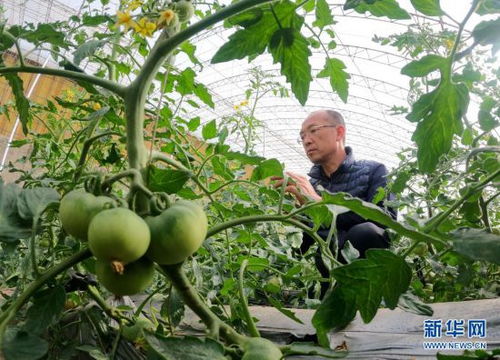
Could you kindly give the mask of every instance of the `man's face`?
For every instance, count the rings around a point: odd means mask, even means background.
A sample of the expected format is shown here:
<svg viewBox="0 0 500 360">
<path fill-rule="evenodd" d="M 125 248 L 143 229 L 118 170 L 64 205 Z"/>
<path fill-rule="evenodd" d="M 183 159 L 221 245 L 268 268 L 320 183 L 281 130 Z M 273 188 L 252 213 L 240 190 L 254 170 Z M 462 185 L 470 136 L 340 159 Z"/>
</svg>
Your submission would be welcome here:
<svg viewBox="0 0 500 360">
<path fill-rule="evenodd" d="M 324 112 L 319 111 L 309 115 L 303 123 L 301 128 L 300 135 L 304 149 L 310 161 L 316 164 L 321 164 L 325 163 L 333 156 L 334 156 L 341 143 L 341 138 L 338 133 L 339 127 L 343 128 L 341 124 L 336 126 L 329 122 L 327 116 Z"/>
</svg>

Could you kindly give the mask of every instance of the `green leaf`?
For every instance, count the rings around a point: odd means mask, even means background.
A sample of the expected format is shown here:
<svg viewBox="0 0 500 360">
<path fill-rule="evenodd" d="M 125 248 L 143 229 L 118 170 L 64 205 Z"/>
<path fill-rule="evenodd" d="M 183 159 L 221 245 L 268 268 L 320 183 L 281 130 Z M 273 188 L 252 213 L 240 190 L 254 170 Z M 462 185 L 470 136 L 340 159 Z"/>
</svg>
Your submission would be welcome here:
<svg viewBox="0 0 500 360">
<path fill-rule="evenodd" d="M 189 42 L 190 41 L 185 41 L 179 46 L 179 50 L 185 53 L 193 64 L 200 65 L 203 69 L 203 66 L 198 59 L 195 54 L 196 54 L 196 46 Z"/>
<path fill-rule="evenodd" d="M 226 162 L 222 159 L 216 156 L 211 159 L 211 162 L 213 167 L 214 173 L 218 175 L 227 180 L 231 180 L 234 179 L 234 175 L 231 171 L 227 166 Z"/>
<path fill-rule="evenodd" d="M 7 80 L 12 90 L 13 96 L 14 94 L 16 108 L 18 112 L 24 135 L 28 135 L 28 125 L 31 124 L 32 119 L 32 115 L 30 109 L 30 104 L 28 100 L 24 94 L 23 84 L 23 80 L 16 74 L 2 74 Z"/>
<path fill-rule="evenodd" d="M 487 96 L 483 98 L 478 115 L 478 118 L 480 126 L 483 131 L 491 131 L 499 125 L 499 121 L 494 118 L 492 114 L 494 107 L 498 106 L 498 104 L 491 96 Z"/>
<path fill-rule="evenodd" d="M 165 337 L 155 334 L 145 333 L 145 338 L 148 344 L 155 353 L 165 360 L 176 360 L 180 359 L 187 360 L 227 360 L 224 354 L 224 347 L 218 342 L 209 338 L 202 339 L 193 337 L 176 338 L 172 337 Z"/>
<path fill-rule="evenodd" d="M 55 286 L 57 287 L 46 289 L 35 296 L 32 306 L 28 309 L 27 316 L 27 321 L 24 327 L 27 331 L 38 334 L 42 332 L 55 321 L 58 319 L 58 315 L 63 311 L 66 297 L 65 289 L 61 286 Z"/>
<path fill-rule="evenodd" d="M 176 89 L 181 95 L 185 95 L 192 94 L 195 86 L 195 81 L 196 73 L 191 68 L 187 68 L 180 73 L 177 78 L 177 82 Z"/>
<path fill-rule="evenodd" d="M 452 240 L 454 250 L 467 257 L 477 260 L 483 260 L 500 265 L 500 236 L 478 229 L 461 229 L 454 232 Z"/>
<path fill-rule="evenodd" d="M 18 214 L 17 199 L 22 190 L 16 184 L 3 185 L 3 182 L 0 177 L 0 241 L 13 243 L 20 239 L 30 236 L 32 232 L 31 222 L 23 220 Z"/>
<path fill-rule="evenodd" d="M 90 345 L 84 345 L 76 347 L 76 349 L 86 353 L 92 358 L 96 360 L 106 360 L 110 359 L 98 348 Z"/>
<path fill-rule="evenodd" d="M 274 63 L 280 62 L 281 66 L 281 74 L 285 76 L 287 80 L 291 85 L 292 92 L 303 106 L 306 103 L 309 91 L 310 82 L 312 81 L 311 70 L 311 66 L 309 60 L 311 53 L 309 49 L 308 42 L 304 36 L 297 29 L 289 27 L 277 30 L 273 35 L 270 42 L 269 49 L 273 57 Z"/>
<path fill-rule="evenodd" d="M 87 14 L 89 13 L 84 13 L 84 14 L 82 18 L 82 24 L 88 26 L 94 26 L 102 24 L 107 22 L 112 23 L 115 21 L 109 16 L 105 15 L 98 15 L 92 16 Z"/>
<path fill-rule="evenodd" d="M 262 162 L 253 170 L 251 178 L 252 181 L 256 181 L 264 179 L 271 176 L 278 176 L 283 177 L 283 167 L 281 163 L 276 159 L 269 159 Z"/>
<path fill-rule="evenodd" d="M 265 160 L 265 158 L 258 156 L 253 156 L 242 153 L 229 151 L 231 152 L 229 152 L 224 153 L 225 157 L 231 160 L 236 160 L 243 164 L 257 165 L 261 163 Z"/>
<path fill-rule="evenodd" d="M 437 55 L 431 54 L 432 55 L 427 55 L 418 60 L 413 61 L 406 65 L 401 69 L 401 74 L 407 75 L 411 77 L 422 77 L 427 75 L 433 71 L 437 70 L 441 70 L 445 67 L 447 63 L 447 59 Z"/>
<path fill-rule="evenodd" d="M 326 26 L 329 25 L 334 24 L 333 16 L 332 16 L 330 8 L 326 0 L 317 0 L 316 5 L 316 12 L 315 10 L 316 19 L 313 23 L 313 25 L 318 27 L 322 29 Z"/>
<path fill-rule="evenodd" d="M 238 25 L 242 27 L 247 28 L 253 25 L 261 20 L 264 14 L 262 8 L 252 8 L 252 9 L 239 13 L 229 18 L 225 23 L 226 27 Z"/>
<path fill-rule="evenodd" d="M 461 141 L 461 143 L 464 145 L 468 145 L 466 146 L 472 145 L 473 141 L 473 134 L 471 129 L 470 128 L 466 128 L 466 130 L 465 128 L 462 134 Z"/>
<path fill-rule="evenodd" d="M 319 344 L 325 347 L 329 347 L 329 341 L 326 334 L 331 330 L 337 331 L 343 328 L 353 320 L 356 314 L 356 295 L 353 289 L 349 289 L 341 286 L 336 286 L 330 294 L 326 296 L 314 314 L 312 320 L 312 325 L 316 328 Z"/>
<path fill-rule="evenodd" d="M 476 13 L 480 15 L 492 14 L 496 13 L 500 13 L 500 1 L 498 0 L 483 0 L 480 4 L 480 6 L 476 9 Z"/>
<path fill-rule="evenodd" d="M 28 221 L 31 221 L 39 216 L 45 209 L 49 204 L 54 203 L 59 201 L 60 197 L 59 193 L 55 189 L 49 188 L 33 188 L 31 189 L 25 189 L 19 194 L 17 202 L 18 211 L 21 218 Z"/>
<path fill-rule="evenodd" d="M 204 85 L 199 83 L 194 84 L 193 92 L 194 94 L 207 105 L 211 108 L 213 109 L 215 105 L 214 104 L 212 96 Z"/>
<path fill-rule="evenodd" d="M 190 120 L 187 125 L 189 130 L 193 132 L 198 129 L 198 128 L 200 125 L 200 121 L 201 121 L 200 117 L 195 117 L 191 119 Z"/>
<path fill-rule="evenodd" d="M 288 309 L 286 309 L 280 301 L 271 297 L 267 297 L 271 305 L 281 313 L 297 323 L 304 324 L 295 314 L 294 312 Z"/>
<path fill-rule="evenodd" d="M 176 289 L 172 287 L 167 298 L 162 304 L 160 313 L 164 319 L 169 319 L 175 328 L 181 321 L 184 316 L 185 310 L 184 303 L 181 296 Z"/>
<path fill-rule="evenodd" d="M 20 34 L 21 37 L 30 42 L 36 44 L 47 43 L 67 49 L 69 45 L 64 41 L 65 35 L 64 33 L 56 30 L 57 26 L 59 26 L 59 23 L 43 23 L 38 25 L 35 30 Z"/>
<path fill-rule="evenodd" d="M 317 77 L 320 78 L 329 77 L 332 90 L 336 91 L 341 99 L 345 104 L 347 102 L 348 92 L 348 87 L 349 85 L 347 79 L 350 79 L 350 75 L 344 71 L 345 65 L 341 60 L 333 58 L 328 58 L 322 71 L 318 73 Z"/>
<path fill-rule="evenodd" d="M 77 48 L 77 49 L 74 54 L 73 63 L 78 66 L 81 62 L 84 59 L 88 57 L 93 55 L 98 49 L 102 47 L 109 42 L 107 41 L 109 40 L 89 40 Z"/>
<path fill-rule="evenodd" d="M 298 342 L 296 343 L 292 343 L 287 345 L 283 351 L 284 355 L 314 355 L 318 356 L 322 359 L 332 359 L 343 358 L 348 355 L 348 351 L 338 351 L 323 347 L 318 346 L 313 343 L 303 342 Z"/>
<path fill-rule="evenodd" d="M 364 322 L 368 323 L 373 319 L 381 303 L 383 297 L 386 305 L 391 309 L 395 308 L 402 293 L 406 292 L 410 284 L 411 276 L 411 269 L 403 258 L 385 249 L 369 249 L 366 253 L 367 258 L 355 260 L 350 264 L 336 268 L 332 272 L 333 277 L 337 280 L 337 285 L 316 311 L 313 317 L 312 322 L 323 342 L 328 331 L 342 329 L 350 323 L 358 310 Z"/>
<path fill-rule="evenodd" d="M 3 355 L 5 356 L 5 360 L 36 360 L 41 358 L 48 352 L 48 343 L 39 337 L 25 331 L 19 330 L 21 331 L 7 331 L 3 344 Z"/>
<path fill-rule="evenodd" d="M 219 63 L 237 59 L 242 59 L 246 57 L 255 57 L 263 53 L 268 45 L 274 33 L 280 28 L 273 14 L 269 9 L 265 9 L 258 21 L 247 27 L 236 32 L 229 36 L 229 41 L 218 50 L 210 62 L 215 63 Z M 273 5 L 275 12 L 282 27 L 298 26 L 300 28 L 304 20 L 295 14 L 295 4 L 286 0 Z"/>
<path fill-rule="evenodd" d="M 315 0 L 308 0 L 308 1 L 304 3 L 303 7 L 304 11 L 306 11 L 308 13 L 314 10 L 315 8 Z"/>
<path fill-rule="evenodd" d="M 390 190 L 394 193 L 400 193 L 404 190 L 406 189 L 406 183 L 411 179 L 412 175 L 413 174 L 409 171 L 400 172 L 392 184 Z"/>
<path fill-rule="evenodd" d="M 108 151 L 106 156 L 101 160 L 101 164 L 116 164 L 121 159 L 121 155 L 117 149 L 117 145 L 114 143 L 112 143 L 111 146 Z"/>
<path fill-rule="evenodd" d="M 429 173 L 435 169 L 441 155 L 445 154 L 450 150 L 454 134 L 461 135 L 463 130 L 462 117 L 465 113 L 467 109 L 469 101 L 469 95 L 467 87 L 463 84 L 454 84 L 450 81 L 444 79 L 437 88 L 430 93 L 423 95 L 413 106 L 412 112 L 407 115 L 407 119 L 419 122 L 412 138 L 418 144 L 418 150 L 417 154 L 419 169 L 423 172 Z"/>
<path fill-rule="evenodd" d="M 248 56 L 252 56 L 254 57 L 263 53 L 267 46 L 273 33 L 278 27 L 276 22 L 271 13 L 265 11 L 258 20 L 246 28 L 240 30 L 229 36 L 229 41 L 218 50 L 212 59 L 211 64 L 219 63 L 237 59 L 242 59 Z"/>
<path fill-rule="evenodd" d="M 185 172 L 177 170 L 169 169 L 160 169 L 155 167 L 151 167 L 149 175 L 149 187 L 152 191 L 163 192 L 170 194 L 178 193 L 183 187 L 189 178 L 189 174 Z"/>
<path fill-rule="evenodd" d="M 433 309 L 428 305 L 423 303 L 414 295 L 409 292 L 406 292 L 400 296 L 398 306 L 405 311 L 413 313 L 418 315 L 433 316 Z"/>
<path fill-rule="evenodd" d="M 205 140 L 211 139 L 217 137 L 217 128 L 215 119 L 213 120 L 212 120 L 203 126 L 202 131 L 202 135 Z"/>
<path fill-rule="evenodd" d="M 382 292 L 385 302 L 385 304 L 388 308 L 393 309 L 397 306 L 400 295 L 407 291 L 408 287 L 409 287 L 412 274 L 411 269 L 403 258 L 387 250 L 375 249 L 369 249 L 366 253 L 367 259 L 371 260 L 375 263 L 383 267 L 385 275 L 391 281 L 385 281 L 381 286 Z"/>
<path fill-rule="evenodd" d="M 360 254 L 358 250 L 353 246 L 349 240 L 347 240 L 344 244 L 343 248 L 341 249 L 341 253 L 344 258 L 348 264 L 355 260 L 356 259 L 358 259 Z"/>
<path fill-rule="evenodd" d="M 361 4 L 365 3 L 369 4 L 373 4 L 376 1 L 381 1 L 379 0 L 346 0 L 346 1 L 344 5 L 344 10 L 354 9 L 355 8 Z"/>
<path fill-rule="evenodd" d="M 411 2 L 414 8 L 425 15 L 432 16 L 438 16 L 443 15 L 443 11 L 440 7 L 440 0 L 411 0 Z"/>
<path fill-rule="evenodd" d="M 318 206 L 310 208 L 304 212 L 308 217 L 312 219 L 315 226 L 315 229 L 317 229 L 322 225 L 327 228 L 331 225 L 332 219 L 332 214 L 329 210 L 327 206 Z"/>
<path fill-rule="evenodd" d="M 401 8 L 395 0 L 379 0 L 369 3 L 365 0 L 354 8 L 355 11 L 361 14 L 368 12 L 377 17 L 381 17 L 385 16 L 391 19 L 411 19 L 410 15 L 403 9 Z"/>
<path fill-rule="evenodd" d="M 500 50 L 500 17 L 496 19 L 488 21 L 484 21 L 480 23 L 473 29 L 472 34 L 476 43 L 483 45 L 493 44 L 492 52 L 494 55 L 499 48 Z"/>
</svg>

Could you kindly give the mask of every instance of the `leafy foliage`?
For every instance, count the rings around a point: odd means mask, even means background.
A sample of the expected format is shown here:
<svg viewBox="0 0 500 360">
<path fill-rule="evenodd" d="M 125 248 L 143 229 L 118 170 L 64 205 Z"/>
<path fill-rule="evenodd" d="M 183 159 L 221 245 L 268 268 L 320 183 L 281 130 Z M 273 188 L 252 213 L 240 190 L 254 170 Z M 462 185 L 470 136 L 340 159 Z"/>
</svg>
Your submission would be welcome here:
<svg viewBox="0 0 500 360">
<path fill-rule="evenodd" d="M 391 252 L 384 250 L 372 249 L 367 251 L 366 259 L 355 260 L 349 264 L 333 270 L 333 277 L 337 280 L 337 284 L 318 309 L 313 318 L 312 322 L 317 331 L 320 342 L 324 347 L 328 342 L 326 336 L 327 332 L 332 329 L 337 330 L 342 329 L 354 319 L 356 312 L 359 311 L 364 322 L 370 322 L 375 315 L 383 298 L 387 307 L 394 309 L 397 305 L 399 297 L 408 289 L 411 278 L 411 270 L 404 260 Z M 386 277 L 391 278 L 390 282 L 386 281 Z"/>
</svg>

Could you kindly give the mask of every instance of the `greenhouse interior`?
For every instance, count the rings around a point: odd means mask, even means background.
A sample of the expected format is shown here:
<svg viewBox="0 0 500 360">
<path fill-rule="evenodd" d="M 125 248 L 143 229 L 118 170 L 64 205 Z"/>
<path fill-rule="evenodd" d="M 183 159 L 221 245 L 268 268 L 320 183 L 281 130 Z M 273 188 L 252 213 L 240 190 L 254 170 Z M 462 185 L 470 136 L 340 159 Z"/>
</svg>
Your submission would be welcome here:
<svg viewBox="0 0 500 360">
<path fill-rule="evenodd" d="M 0 360 L 73 359 L 223 360 L 336 359 L 500 359 L 500 60 L 500 0 L 211 0 L 2 0 L 0 10 Z"/>
</svg>

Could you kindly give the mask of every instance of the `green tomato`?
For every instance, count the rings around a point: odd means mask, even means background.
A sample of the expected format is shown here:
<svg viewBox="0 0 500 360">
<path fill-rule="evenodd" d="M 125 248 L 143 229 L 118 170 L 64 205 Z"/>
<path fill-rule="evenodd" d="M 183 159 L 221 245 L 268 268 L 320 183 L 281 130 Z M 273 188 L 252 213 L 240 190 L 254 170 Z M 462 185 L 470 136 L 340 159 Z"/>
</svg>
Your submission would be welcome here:
<svg viewBox="0 0 500 360">
<path fill-rule="evenodd" d="M 189 20 L 194 14 L 194 7 L 191 1 L 187 0 L 181 0 L 175 3 L 174 4 L 174 9 L 180 22 L 185 22 Z"/>
<path fill-rule="evenodd" d="M 278 276 L 274 276 L 269 279 L 268 280 L 264 287 L 264 290 L 267 291 L 271 293 L 277 293 L 281 290 L 282 282 L 281 278 L 277 277 Z"/>
<path fill-rule="evenodd" d="M 413 249 L 413 253 L 419 256 L 423 257 L 429 254 L 427 245 L 425 243 L 421 242 Z"/>
<path fill-rule="evenodd" d="M 281 351 L 272 341 L 262 338 L 251 338 L 243 345 L 244 353 L 242 360 L 280 360 L 283 356 Z"/>
<path fill-rule="evenodd" d="M 155 326 L 152 321 L 145 317 L 141 316 L 136 321 L 133 325 L 125 326 L 123 327 L 122 334 L 124 338 L 132 342 L 136 342 L 138 340 L 142 337 L 144 337 L 144 330 L 148 330 L 153 331 L 155 330 Z"/>
<path fill-rule="evenodd" d="M 89 225 L 93 217 L 107 207 L 113 205 L 114 201 L 110 198 L 103 196 L 95 196 L 82 190 L 73 190 L 64 196 L 60 202 L 59 211 L 59 215 L 62 226 L 67 233 L 75 237 L 86 241 L 87 239 Z"/>
<path fill-rule="evenodd" d="M 206 236 L 208 224 L 207 219 L 202 207 L 193 202 L 181 200 L 177 202 L 158 216 L 145 218 L 151 232 L 151 243 L 147 255 L 150 259 L 162 265 L 175 264 L 182 262 L 189 256 L 196 252 L 203 242 Z"/>
<path fill-rule="evenodd" d="M 88 233 L 89 245 L 90 250 L 96 258 L 110 262 L 115 261 L 125 264 L 135 261 L 145 254 L 150 244 L 150 232 L 148 226 L 145 221 L 131 210 L 124 208 L 115 208 L 102 211 L 93 218 L 90 224 Z"/>
<path fill-rule="evenodd" d="M 98 281 L 110 292 L 118 296 L 132 295 L 144 291 L 152 282 L 154 275 L 154 264 L 148 258 L 142 258 L 134 262 L 125 265 L 123 273 L 121 274 L 115 272 L 111 264 L 107 261 L 98 259 L 96 262 L 95 269 Z"/>
</svg>

